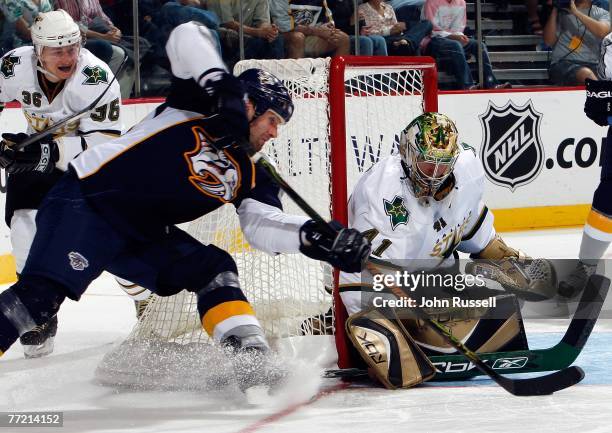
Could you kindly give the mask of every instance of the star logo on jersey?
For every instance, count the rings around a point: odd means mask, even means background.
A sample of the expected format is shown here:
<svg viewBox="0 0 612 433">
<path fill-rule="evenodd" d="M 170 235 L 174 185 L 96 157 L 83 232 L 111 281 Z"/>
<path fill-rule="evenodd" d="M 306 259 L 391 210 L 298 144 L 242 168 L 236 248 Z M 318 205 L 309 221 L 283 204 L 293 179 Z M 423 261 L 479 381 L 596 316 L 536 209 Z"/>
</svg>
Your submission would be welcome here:
<svg viewBox="0 0 612 433">
<path fill-rule="evenodd" d="M 540 127 L 542 114 L 535 110 L 530 99 L 524 106 L 516 106 L 511 100 L 504 107 L 498 107 L 490 102 L 486 112 L 479 116 L 483 131 L 483 139 L 480 154 L 487 178 L 494 183 L 508 188 L 513 191 L 520 186 L 527 184 L 534 180 L 542 169 L 544 157 L 544 148 L 540 138 Z"/>
<path fill-rule="evenodd" d="M 384 199 L 383 200 L 385 212 L 390 218 L 391 225 L 393 231 L 399 224 L 407 224 L 409 217 L 409 213 L 404 204 L 403 198 L 399 196 L 395 196 L 393 200 L 391 201 Z"/>
<path fill-rule="evenodd" d="M 81 72 L 87 77 L 82 84 L 87 85 L 96 85 L 100 83 L 108 83 L 108 74 L 106 70 L 99 66 L 86 66 Z"/>
<path fill-rule="evenodd" d="M 2 58 L 0 67 L 0 71 L 4 78 L 9 78 L 14 76 L 14 71 L 15 65 L 20 64 L 20 57 L 16 56 L 11 56 L 10 54 Z"/>
</svg>

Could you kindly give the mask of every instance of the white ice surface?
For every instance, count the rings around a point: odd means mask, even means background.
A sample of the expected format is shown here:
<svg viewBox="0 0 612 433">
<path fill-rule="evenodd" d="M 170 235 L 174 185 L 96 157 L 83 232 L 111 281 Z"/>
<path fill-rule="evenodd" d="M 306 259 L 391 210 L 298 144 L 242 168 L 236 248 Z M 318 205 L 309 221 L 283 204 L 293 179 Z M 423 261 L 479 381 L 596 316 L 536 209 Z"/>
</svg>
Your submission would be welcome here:
<svg viewBox="0 0 612 433">
<path fill-rule="evenodd" d="M 121 391 L 96 385 L 92 379 L 97 364 L 110 345 L 126 337 L 135 321 L 133 303 L 118 289 L 110 277 L 105 275 L 96 281 L 79 303 L 66 301 L 59 315 L 59 329 L 54 353 L 46 358 L 25 360 L 20 345 L 16 343 L 0 360 L 0 411 L 26 411 L 51 410 L 64 412 L 64 427 L 55 429 L 43 428 L 13 429 L 0 427 L 0 432 L 58 431 L 65 432 L 254 432 L 321 433 L 344 432 L 356 433 L 425 432 L 612 432 L 612 376 L 609 372 L 612 361 L 612 327 L 608 321 L 601 321 L 577 362 L 587 372 L 585 382 L 551 396 L 541 397 L 513 397 L 487 379 L 448 384 L 434 383 L 415 389 L 396 391 L 365 387 L 343 388 L 340 382 L 297 373 L 291 389 L 263 406 L 250 407 L 240 395 L 232 393 L 158 392 Z M 576 257 L 581 234 L 579 229 L 504 234 L 508 244 L 523 249 L 533 256 Z M 567 321 L 537 321 L 527 323 L 527 333 L 535 335 L 536 347 L 544 347 L 555 343 L 565 329 Z"/>
</svg>

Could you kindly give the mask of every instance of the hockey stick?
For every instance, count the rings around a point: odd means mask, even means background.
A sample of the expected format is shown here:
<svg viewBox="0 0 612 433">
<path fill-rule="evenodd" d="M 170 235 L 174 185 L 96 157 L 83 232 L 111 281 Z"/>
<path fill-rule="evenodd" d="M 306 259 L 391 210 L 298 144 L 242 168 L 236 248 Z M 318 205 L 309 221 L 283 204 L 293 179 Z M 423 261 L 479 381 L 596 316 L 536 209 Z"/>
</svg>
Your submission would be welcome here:
<svg viewBox="0 0 612 433">
<path fill-rule="evenodd" d="M 575 313 L 562 339 L 555 345 L 545 349 L 523 350 L 500 352 L 478 353 L 479 357 L 499 373 L 511 374 L 561 370 L 571 365 L 576 359 L 586 343 L 597 320 L 609 288 L 610 280 L 600 275 L 595 275 L 589 279 Z M 463 380 L 483 374 L 471 364 L 466 363 L 463 355 L 434 355 L 429 358 L 436 368 L 437 372 L 433 380 Z M 330 369 L 325 372 L 325 377 L 359 378 L 367 375 L 367 371 L 356 368 Z"/>
<path fill-rule="evenodd" d="M 102 93 L 90 104 L 85 108 L 50 126 L 44 130 L 31 135 L 25 140 L 13 146 L 15 150 L 20 150 L 31 144 L 36 142 L 60 129 L 70 122 L 75 120 L 81 117 L 92 109 L 95 108 L 111 87 L 117 77 L 122 71 L 125 65 L 127 64 L 128 56 L 126 55 L 117 70 L 112 79 Z"/>
<path fill-rule="evenodd" d="M 580 367 L 572 366 L 544 376 L 525 379 L 511 379 L 503 376 L 486 364 L 482 359 L 453 336 L 448 329 L 433 319 L 419 307 L 413 307 L 412 311 L 450 345 L 467 358 L 479 369 L 506 390 L 514 395 L 520 396 L 541 395 L 548 395 L 578 383 L 584 378 L 584 372 Z M 250 144 L 242 142 L 242 147 L 247 151 L 253 162 L 265 169 L 272 178 L 279 186 L 307 215 L 319 224 L 333 232 L 333 230 L 329 225 L 280 175 L 272 163 L 260 153 L 254 151 Z M 391 265 L 380 261 L 374 263 L 370 258 L 367 265 L 375 267 L 382 264 Z M 407 296 L 400 287 L 396 287 L 391 290 L 397 289 L 400 297 Z"/>
</svg>

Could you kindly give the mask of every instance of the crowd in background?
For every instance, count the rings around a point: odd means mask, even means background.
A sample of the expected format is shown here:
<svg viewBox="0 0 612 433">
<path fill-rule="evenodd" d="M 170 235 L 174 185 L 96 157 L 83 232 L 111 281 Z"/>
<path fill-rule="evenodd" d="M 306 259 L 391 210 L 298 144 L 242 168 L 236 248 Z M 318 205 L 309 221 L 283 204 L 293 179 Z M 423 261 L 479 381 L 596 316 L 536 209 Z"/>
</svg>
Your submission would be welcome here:
<svg viewBox="0 0 612 433">
<path fill-rule="evenodd" d="M 355 54 L 381 56 L 406 56 L 429 55 L 435 58 L 440 69 L 452 76 L 451 88 L 464 89 L 510 87 L 508 83 L 499 83 L 495 78 L 486 46 L 482 44 L 484 80 L 481 84 L 474 81 L 474 69 L 466 60 L 477 55 L 478 44 L 474 37 L 474 29 L 467 28 L 466 0 L 359 0 L 356 24 L 353 0 L 242 0 L 242 18 L 244 38 L 244 58 L 280 59 Z M 60 8 L 66 10 L 81 27 L 86 47 L 115 70 L 127 55 L 129 65 L 118 77 L 124 98 L 133 95 L 135 61 L 140 65 L 143 95 L 163 95 L 171 75 L 164 47 L 170 31 L 179 24 L 194 20 L 209 28 L 224 59 L 230 68 L 239 60 L 240 0 L 138 0 L 139 40 L 133 36 L 132 0 L 0 0 L 2 19 L 0 47 L 3 53 L 15 47 L 31 43 L 29 28 L 38 13 Z M 543 36 L 544 48 L 551 51 L 550 75 L 552 83 L 565 85 L 580 84 L 587 78 L 594 78 L 599 48 L 602 38 L 611 31 L 607 0 L 575 0 L 576 10 L 562 10 L 554 6 L 556 0 L 525 0 L 529 26 L 528 32 Z M 508 1 L 495 1 L 498 8 L 504 8 Z M 133 48 L 139 42 L 138 59 Z"/>
</svg>

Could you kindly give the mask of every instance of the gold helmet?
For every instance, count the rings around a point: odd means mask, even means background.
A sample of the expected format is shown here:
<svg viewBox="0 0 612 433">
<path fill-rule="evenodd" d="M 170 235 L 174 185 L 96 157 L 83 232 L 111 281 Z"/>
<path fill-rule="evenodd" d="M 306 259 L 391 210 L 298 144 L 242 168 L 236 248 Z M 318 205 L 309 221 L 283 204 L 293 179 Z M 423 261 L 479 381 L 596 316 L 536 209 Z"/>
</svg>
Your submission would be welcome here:
<svg viewBox="0 0 612 433">
<path fill-rule="evenodd" d="M 422 114 L 413 120 L 402 132 L 400 138 L 400 156 L 408 173 L 409 183 L 416 197 L 433 197 L 444 182 L 452 173 L 459 151 L 457 128 L 452 120 L 445 115 L 435 112 L 430 112 Z"/>
</svg>

